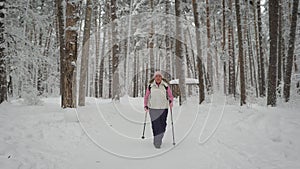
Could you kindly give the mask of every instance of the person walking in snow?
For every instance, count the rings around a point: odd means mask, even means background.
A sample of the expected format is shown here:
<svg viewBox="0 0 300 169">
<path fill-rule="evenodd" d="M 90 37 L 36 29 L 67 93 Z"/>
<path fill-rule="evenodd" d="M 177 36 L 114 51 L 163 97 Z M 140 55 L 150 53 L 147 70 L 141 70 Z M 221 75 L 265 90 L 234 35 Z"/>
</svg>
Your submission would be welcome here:
<svg viewBox="0 0 300 169">
<path fill-rule="evenodd" d="M 170 88 L 167 81 L 163 78 L 162 74 L 160 71 L 156 71 L 154 75 L 153 79 L 149 81 L 149 85 L 146 91 L 146 93 L 144 99 L 144 108 L 146 112 L 149 112 L 151 120 L 153 134 L 154 138 L 153 143 L 156 149 L 161 147 L 163 137 L 166 130 L 167 122 L 168 109 L 169 105 L 171 110 L 173 106 L 173 96 Z"/>
</svg>

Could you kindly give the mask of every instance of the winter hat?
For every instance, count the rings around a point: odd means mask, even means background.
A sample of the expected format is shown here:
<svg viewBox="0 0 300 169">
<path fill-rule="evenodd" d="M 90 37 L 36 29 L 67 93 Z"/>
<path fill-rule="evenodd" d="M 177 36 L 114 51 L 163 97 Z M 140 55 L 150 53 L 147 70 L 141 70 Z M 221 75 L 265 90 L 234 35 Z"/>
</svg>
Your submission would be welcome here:
<svg viewBox="0 0 300 169">
<path fill-rule="evenodd" d="M 162 73 L 160 71 L 156 71 L 154 74 L 153 78 L 154 78 L 158 75 L 161 75 L 159 76 L 163 77 Z"/>
</svg>

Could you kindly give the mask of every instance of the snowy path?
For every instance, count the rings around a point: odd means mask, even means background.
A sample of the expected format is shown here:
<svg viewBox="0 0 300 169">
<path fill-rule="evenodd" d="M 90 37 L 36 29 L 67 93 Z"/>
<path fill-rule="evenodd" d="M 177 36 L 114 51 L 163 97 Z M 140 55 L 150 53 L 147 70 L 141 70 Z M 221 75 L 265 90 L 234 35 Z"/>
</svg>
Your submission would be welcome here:
<svg viewBox="0 0 300 169">
<path fill-rule="evenodd" d="M 189 102 L 181 107 L 175 106 L 173 113 L 175 127 L 176 147 L 172 145 L 171 124 L 168 116 L 168 127 L 161 150 L 153 149 L 149 115 L 146 130 L 146 140 L 141 139 L 144 116 L 141 98 L 133 98 L 123 97 L 120 103 L 112 103 L 108 100 L 100 100 L 89 98 L 87 106 L 76 109 L 61 110 L 59 106 L 60 101 L 58 98 L 44 99 L 44 106 L 25 106 L 16 101 L 0 105 L 0 169 L 7 169 L 39 169 L 43 168 L 64 169 L 101 168 L 105 169 L 126 168 L 136 169 L 157 167 L 159 168 L 188 169 L 205 168 L 214 169 L 225 168 L 232 169 L 236 168 L 247 169 L 257 168 L 268 169 L 280 169 L 284 168 L 295 169 L 300 168 L 300 116 L 298 112 L 300 105 L 295 104 L 276 108 L 270 108 L 254 105 L 241 107 L 226 104 L 226 98 L 221 95 L 214 95 L 210 101 L 199 106 L 197 104 L 197 98 L 189 98 Z M 81 123 L 76 122 L 76 110 Z"/>
</svg>

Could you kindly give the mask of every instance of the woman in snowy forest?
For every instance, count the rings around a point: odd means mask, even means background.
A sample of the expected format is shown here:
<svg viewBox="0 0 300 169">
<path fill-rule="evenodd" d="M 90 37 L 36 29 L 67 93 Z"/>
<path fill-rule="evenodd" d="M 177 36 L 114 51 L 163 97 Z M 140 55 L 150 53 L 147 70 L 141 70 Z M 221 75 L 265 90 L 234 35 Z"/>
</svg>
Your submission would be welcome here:
<svg viewBox="0 0 300 169">
<path fill-rule="evenodd" d="M 146 112 L 149 112 L 151 120 L 152 125 L 152 129 L 154 138 L 153 143 L 155 147 L 156 148 L 160 148 L 162 141 L 166 128 L 167 123 L 166 123 L 168 111 L 168 107 L 169 105 L 171 110 L 172 109 L 173 103 L 173 96 L 170 88 L 167 81 L 163 78 L 162 74 L 160 71 L 156 71 L 153 79 L 149 81 L 149 83 L 144 99 L 144 108 Z"/>
</svg>

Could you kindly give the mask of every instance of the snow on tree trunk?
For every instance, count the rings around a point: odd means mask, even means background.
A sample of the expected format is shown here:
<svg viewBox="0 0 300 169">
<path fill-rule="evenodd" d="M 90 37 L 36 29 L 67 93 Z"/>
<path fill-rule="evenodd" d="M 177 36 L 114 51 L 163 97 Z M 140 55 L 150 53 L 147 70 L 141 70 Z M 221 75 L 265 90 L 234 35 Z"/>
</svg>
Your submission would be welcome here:
<svg viewBox="0 0 300 169">
<path fill-rule="evenodd" d="M 79 98 L 78 105 L 81 106 L 85 106 L 85 104 L 86 88 L 89 86 L 86 86 L 87 75 L 88 69 L 89 49 L 90 43 L 90 38 L 91 20 L 92 11 L 91 6 L 91 0 L 87 0 L 86 9 L 85 19 L 84 28 L 83 42 L 82 51 L 81 63 L 80 72 L 79 91 Z"/>
</svg>

